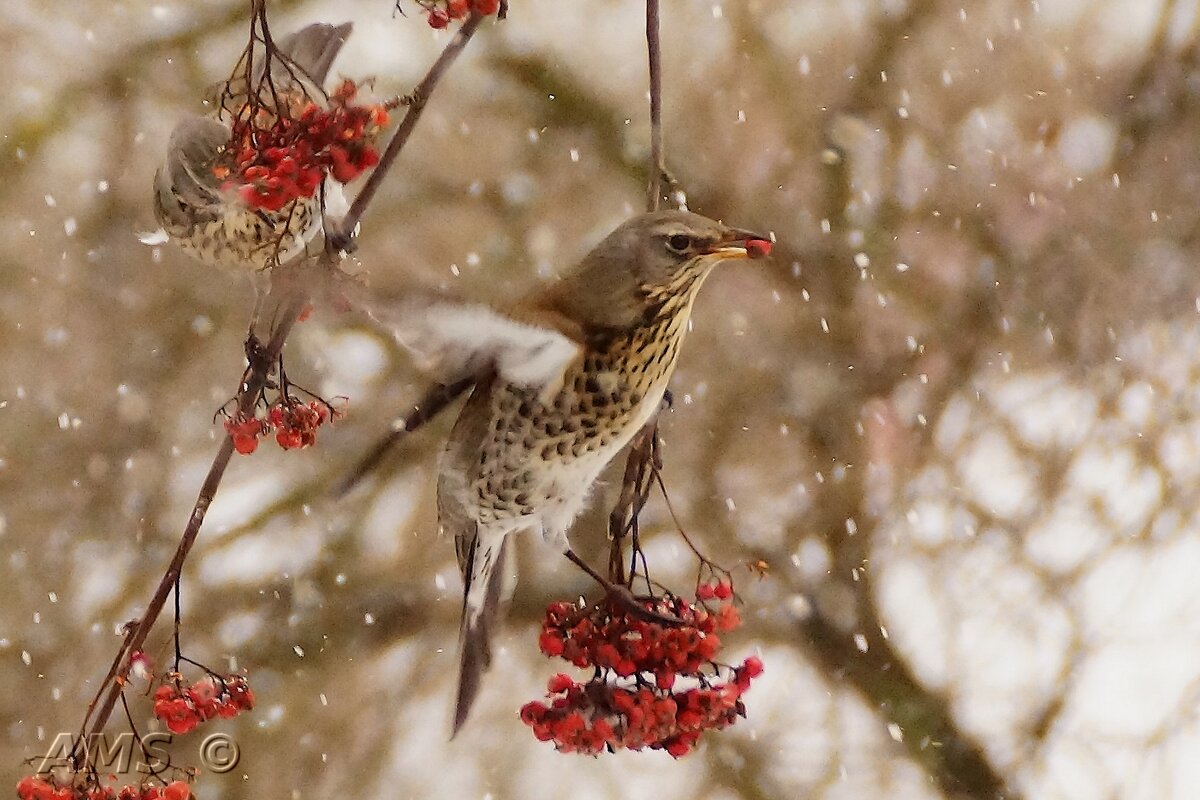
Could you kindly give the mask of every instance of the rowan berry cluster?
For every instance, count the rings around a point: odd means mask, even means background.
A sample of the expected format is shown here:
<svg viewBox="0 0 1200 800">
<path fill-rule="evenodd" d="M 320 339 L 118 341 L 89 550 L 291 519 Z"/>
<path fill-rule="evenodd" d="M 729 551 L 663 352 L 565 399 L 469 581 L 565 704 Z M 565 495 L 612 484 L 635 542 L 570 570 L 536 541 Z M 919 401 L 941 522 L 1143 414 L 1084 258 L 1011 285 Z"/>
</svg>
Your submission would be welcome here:
<svg viewBox="0 0 1200 800">
<path fill-rule="evenodd" d="M 549 703 L 534 701 L 521 708 L 521 717 L 540 741 L 553 741 L 559 751 L 592 754 L 619 749 L 663 749 L 677 758 L 688 753 L 704 731 L 723 729 L 745 714 L 741 697 L 763 668 L 760 660 L 752 655 L 737 667 L 721 667 L 714 660 L 721 645 L 718 633 L 736 629 L 741 621 L 731 601 L 733 589 L 727 581 L 699 585 L 696 604 L 672 595 L 642 601 L 648 611 L 680 620 L 676 625 L 648 619 L 611 600 L 587 608 L 559 601 L 548 606 L 538 643 L 546 656 L 563 658 L 578 667 L 595 669 L 592 678 L 583 684 L 560 672 L 548 681 Z M 712 611 L 704 603 L 711 600 L 723 601 Z"/>
<path fill-rule="evenodd" d="M 110 787 L 94 785 L 87 786 L 65 785 L 59 786 L 51 779 L 35 776 L 27 776 L 19 781 L 16 787 L 16 792 L 19 800 L 189 800 L 192 796 L 189 785 L 184 781 L 176 781 L 160 786 L 153 785 L 137 786 L 127 785 L 117 789 Z"/>
<path fill-rule="evenodd" d="M 497 13 L 500 7 L 500 0 L 426 0 L 420 3 L 428 16 L 429 25 L 437 30 L 447 27 L 450 21 L 466 18 L 471 12 L 486 16 Z"/>
<path fill-rule="evenodd" d="M 235 450 L 240 454 L 246 455 L 254 452 L 257 448 L 259 440 L 274 431 L 277 444 L 285 450 L 305 448 L 315 444 L 317 428 L 341 415 L 322 401 L 303 403 L 294 399 L 281 398 L 269 407 L 265 417 L 255 417 L 244 418 L 239 415 L 225 419 L 224 428 L 233 441 Z"/>
<path fill-rule="evenodd" d="M 154 714 L 173 734 L 185 734 L 191 732 L 203 722 L 215 718 L 231 718 L 254 707 L 254 695 L 243 676 L 230 675 L 219 678 L 210 675 L 202 678 L 186 688 L 178 681 L 167 682 L 158 688 L 154 695 Z"/>
<path fill-rule="evenodd" d="M 261 108 L 246 118 L 235 117 L 227 158 L 212 169 L 226 191 L 234 191 L 246 205 L 267 211 L 278 211 L 291 201 L 312 198 L 326 175 L 341 183 L 348 183 L 379 161 L 379 152 L 372 143 L 389 121 L 388 104 L 359 105 L 354 103 L 359 86 L 347 78 L 329 96 L 326 108 L 307 98 L 281 98 L 279 112 Z"/>
</svg>

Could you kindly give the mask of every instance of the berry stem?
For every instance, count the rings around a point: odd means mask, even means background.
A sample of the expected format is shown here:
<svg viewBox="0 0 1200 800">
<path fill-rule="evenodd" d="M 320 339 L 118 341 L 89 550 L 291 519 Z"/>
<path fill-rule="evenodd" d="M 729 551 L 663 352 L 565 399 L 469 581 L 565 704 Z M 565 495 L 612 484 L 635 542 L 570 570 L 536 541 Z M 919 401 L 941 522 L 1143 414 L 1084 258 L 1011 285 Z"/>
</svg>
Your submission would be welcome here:
<svg viewBox="0 0 1200 800">
<path fill-rule="evenodd" d="M 659 613 L 645 607 L 633 594 L 630 588 L 622 584 L 610 581 L 589 565 L 571 549 L 569 548 L 563 552 L 566 558 L 581 569 L 603 587 L 611 598 L 627 608 L 631 613 L 648 621 L 656 622 L 667 625 L 680 625 L 685 623 L 678 617 Z"/>
</svg>

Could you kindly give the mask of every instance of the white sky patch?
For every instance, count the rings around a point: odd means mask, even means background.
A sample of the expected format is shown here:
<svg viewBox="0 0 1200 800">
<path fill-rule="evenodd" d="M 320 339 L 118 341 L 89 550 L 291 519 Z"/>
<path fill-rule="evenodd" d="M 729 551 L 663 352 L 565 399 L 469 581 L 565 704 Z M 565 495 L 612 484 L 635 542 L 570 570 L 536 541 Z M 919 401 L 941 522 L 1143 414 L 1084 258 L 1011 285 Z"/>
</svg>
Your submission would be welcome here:
<svg viewBox="0 0 1200 800">
<path fill-rule="evenodd" d="M 320 554 L 324 541 L 324 533 L 314 527 L 290 521 L 281 525 L 270 525 L 258 532 L 240 535 L 231 541 L 223 542 L 218 548 L 205 550 L 199 565 L 199 575 L 206 584 L 217 586 L 230 583 L 256 583 L 303 571 L 310 567 Z"/>
<path fill-rule="evenodd" d="M 978 437 L 959 460 L 959 471 L 963 487 L 977 504 L 999 517 L 1014 519 L 1030 512 L 1035 503 L 1037 465 L 1021 459 L 1005 436 L 998 431 L 987 431 Z"/>
<path fill-rule="evenodd" d="M 364 331 L 347 330 L 328 334 L 319 332 L 305 338 L 306 349 L 310 348 L 316 351 L 322 380 L 321 391 L 325 397 L 346 396 L 350 398 L 351 410 L 357 400 L 371 395 L 373 386 L 380 380 L 389 364 L 388 352 L 378 338 Z"/>
<path fill-rule="evenodd" d="M 1165 468 L 1171 480 L 1180 483 L 1190 483 L 1200 478 L 1200 420 L 1182 422 L 1169 428 L 1158 438 L 1157 453 L 1158 462 Z"/>
<path fill-rule="evenodd" d="M 389 483 L 387 489 L 376 493 L 372 505 L 359 529 L 364 551 L 372 557 L 384 561 L 394 560 L 402 553 L 406 543 L 413 537 L 431 547 L 437 540 L 436 522 L 429 521 L 426 530 L 420 528 L 414 514 L 418 499 L 427 488 L 428 480 L 424 471 L 409 471 Z"/>
<path fill-rule="evenodd" d="M 1148 738 L 1171 727 L 1173 719 L 1187 718 L 1196 704 L 1195 688 L 1196 664 L 1200 662 L 1200 641 L 1156 638 L 1152 640 L 1115 642 L 1098 648 L 1090 653 L 1086 663 L 1075 678 L 1069 710 L 1069 720 L 1103 737 Z M 1105 697 L 1104 703 L 1092 702 L 1095 697 Z"/>
<path fill-rule="evenodd" d="M 217 629 L 217 637 L 223 647 L 232 650 L 236 650 L 252 640 L 262 629 L 264 622 L 264 617 L 261 612 L 253 611 L 232 613 L 220 622 Z"/>
<path fill-rule="evenodd" d="M 1067 490 L 1078 492 L 1084 497 L 1095 501 L 1104 511 L 1109 522 L 1117 526 L 1117 530 L 1124 535 L 1136 535 L 1148 521 L 1150 514 L 1161 505 L 1163 487 L 1161 479 L 1155 469 L 1147 465 L 1139 464 L 1132 449 L 1127 447 L 1112 448 L 1093 444 L 1084 449 L 1072 463 L 1067 480 Z"/>
<path fill-rule="evenodd" d="M 1062 574 L 1077 569 L 1091 556 L 1111 542 L 1111 535 L 1108 524 L 1097 515 L 1092 504 L 1081 498 L 1072 498 L 1062 500 L 1050 506 L 1025 534 L 1023 541 L 1025 552 L 1034 563 L 1048 570 Z"/>
<path fill-rule="evenodd" d="M 1188 797 L 1200 774 L 1187 742 L 1200 741 L 1194 717 L 1200 694 L 1200 518 L 1193 501 L 1200 486 L 1200 394 L 1191 360 L 1200 346 L 1200 328 L 1169 321 L 1122 339 L 1124 359 L 1094 370 L 1084 386 L 1053 372 L 990 374 L 950 403 L 934 427 L 939 458 L 919 469 L 881 523 L 872 561 L 880 606 L 892 640 L 923 680 L 950 693 L 958 719 L 984 741 L 994 761 L 1016 770 L 1027 797 Z M 1046 716 L 1047 737 L 1031 756 L 1028 749 L 1030 728 Z M 977 536 L 954 535 L 968 510 L 980 515 Z"/>
<path fill-rule="evenodd" d="M 909 656 L 911 665 L 922 680 L 936 690 L 947 686 L 952 676 L 949 644 L 952 633 L 946 615 L 947 609 L 942 589 L 931 568 L 932 562 L 918 555 L 889 559 L 888 565 L 875 577 L 880 606 L 885 609 L 903 608 L 909 620 L 897 628 L 888 628 L 893 645 Z"/>
<path fill-rule="evenodd" d="M 1088 115 L 1072 119 L 1064 125 L 1057 142 L 1057 152 L 1068 172 L 1076 176 L 1088 176 L 1105 170 L 1111 160 L 1117 137 L 1117 131 L 1113 122 L 1097 116 Z"/>
<path fill-rule="evenodd" d="M 1096 419 L 1097 401 L 1093 393 L 1067 382 L 1060 376 L 1050 373 L 1028 375 L 1016 375 L 987 388 L 987 397 L 992 406 L 1014 426 L 1023 440 L 1037 447 L 1051 447 L 1070 448 L 1079 444 L 1088 434 Z"/>
</svg>

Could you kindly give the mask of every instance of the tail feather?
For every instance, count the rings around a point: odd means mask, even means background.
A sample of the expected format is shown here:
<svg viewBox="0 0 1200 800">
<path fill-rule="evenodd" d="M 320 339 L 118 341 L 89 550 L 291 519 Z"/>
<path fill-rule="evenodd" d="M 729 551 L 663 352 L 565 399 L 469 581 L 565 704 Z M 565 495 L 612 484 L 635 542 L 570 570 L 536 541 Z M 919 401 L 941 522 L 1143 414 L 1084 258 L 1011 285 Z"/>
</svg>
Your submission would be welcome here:
<svg viewBox="0 0 1200 800">
<path fill-rule="evenodd" d="M 333 63 L 351 33 L 352 23 L 347 22 L 336 26 L 326 23 L 315 23 L 285 37 L 277 43 L 279 50 L 288 56 L 294 66 L 304 71 L 309 79 L 319 87 L 323 85 Z"/>
<path fill-rule="evenodd" d="M 464 566 L 464 601 L 460 643 L 461 654 L 459 680 L 452 735 L 456 735 L 465 722 L 478 692 L 483 675 L 491 663 L 491 636 L 500 606 L 504 576 L 507 571 L 507 536 L 485 543 L 474 536 Z"/>
</svg>

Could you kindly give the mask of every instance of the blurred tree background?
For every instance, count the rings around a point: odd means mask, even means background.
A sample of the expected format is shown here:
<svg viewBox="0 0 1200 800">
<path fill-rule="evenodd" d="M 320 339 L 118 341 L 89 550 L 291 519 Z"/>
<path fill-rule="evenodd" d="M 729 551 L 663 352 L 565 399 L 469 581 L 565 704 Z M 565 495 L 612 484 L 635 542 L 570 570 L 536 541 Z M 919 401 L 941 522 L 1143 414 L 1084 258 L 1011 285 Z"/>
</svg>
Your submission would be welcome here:
<svg viewBox="0 0 1200 800">
<path fill-rule="evenodd" d="M 183 589 L 185 652 L 215 667 L 248 669 L 261 707 L 224 727 L 243 748 L 235 771 L 201 778 L 200 797 L 595 798 L 1192 798 L 1200 791 L 1200 419 L 1200 147 L 1195 0 L 664 0 L 667 162 L 698 212 L 778 235 L 774 260 L 726 266 L 702 292 L 664 425 L 667 488 L 682 524 L 719 562 L 767 561 L 768 578 L 740 580 L 746 622 L 727 652 L 761 651 L 767 670 L 748 696 L 748 718 L 677 763 L 662 753 L 567 757 L 534 740 L 516 714 L 558 667 L 537 654 L 536 631 L 545 604 L 592 589 L 584 575 L 528 537 L 509 621 L 473 723 L 448 743 L 461 589 L 450 543 L 436 539 L 431 477 L 448 418 L 415 435 L 372 486 L 337 504 L 326 490 L 425 386 L 387 336 L 357 316 L 320 308 L 289 343 L 290 376 L 326 395 L 348 395 L 350 414 L 303 453 L 265 449 L 234 463 L 189 562 Z M 0 785 L 11 785 L 59 731 L 73 731 L 120 641 L 116 628 L 140 613 L 174 548 L 221 432 L 211 416 L 236 388 L 252 291 L 243 279 L 216 279 L 175 249 L 140 245 L 134 231 L 153 228 L 149 188 L 172 126 L 230 66 L 243 45 L 247 2 L 11 2 L 0 26 L 7 64 L 0 181 L 0 617 Z M 382 292 L 419 282 L 501 304 L 568 266 L 643 202 L 648 136 L 641 0 L 514 0 L 508 22 L 485 26 L 446 80 L 366 220 L 354 269 Z M 334 72 L 374 77 L 378 97 L 407 93 L 449 36 L 381 1 L 278 2 L 271 5 L 274 31 L 351 18 L 357 27 Z M 683 591 L 696 573 L 660 497 L 643 515 L 655 576 Z M 611 473 L 573 539 L 600 564 L 603 521 L 620 479 Z M 164 619 L 149 655 L 168 663 L 170 622 Z M 136 722 L 148 729 L 149 704 L 130 691 Z M 195 763 L 194 741 L 182 738 L 178 760 Z"/>
</svg>

